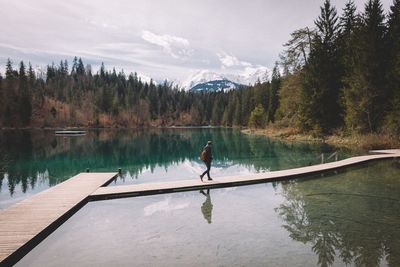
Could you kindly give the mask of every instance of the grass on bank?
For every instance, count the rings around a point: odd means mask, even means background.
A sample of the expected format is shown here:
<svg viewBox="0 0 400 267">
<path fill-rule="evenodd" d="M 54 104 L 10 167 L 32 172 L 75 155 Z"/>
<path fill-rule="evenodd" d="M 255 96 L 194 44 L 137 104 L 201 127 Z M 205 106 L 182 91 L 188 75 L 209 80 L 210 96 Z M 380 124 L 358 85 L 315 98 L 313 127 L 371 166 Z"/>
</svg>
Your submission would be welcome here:
<svg viewBox="0 0 400 267">
<path fill-rule="evenodd" d="M 349 135 L 341 134 L 336 134 L 325 136 L 314 136 L 310 134 L 305 134 L 292 127 L 285 127 L 269 126 L 268 128 L 262 129 L 245 129 L 241 132 L 248 134 L 264 135 L 276 139 L 294 142 L 322 142 L 337 146 L 360 149 L 364 150 L 396 148 L 400 147 L 400 137 L 387 134 L 353 134 Z"/>
</svg>

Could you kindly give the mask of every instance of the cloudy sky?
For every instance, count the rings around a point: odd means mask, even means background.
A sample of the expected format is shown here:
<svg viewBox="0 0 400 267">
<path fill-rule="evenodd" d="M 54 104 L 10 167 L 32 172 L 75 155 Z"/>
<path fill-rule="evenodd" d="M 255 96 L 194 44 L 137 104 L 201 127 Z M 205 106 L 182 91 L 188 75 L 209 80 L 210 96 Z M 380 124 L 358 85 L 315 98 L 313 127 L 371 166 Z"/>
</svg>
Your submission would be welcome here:
<svg viewBox="0 0 400 267">
<path fill-rule="evenodd" d="M 6 61 L 10 57 L 16 65 L 20 60 L 29 61 L 35 66 L 43 66 L 52 62 L 58 63 L 62 58 L 71 62 L 74 56 L 82 57 L 84 63 L 90 63 L 95 71 L 103 61 L 108 69 L 114 67 L 118 70 L 123 69 L 127 73 L 133 71 L 158 79 L 183 80 L 191 73 L 201 70 L 207 70 L 223 73 L 232 73 L 241 74 L 255 69 L 272 68 L 291 32 L 301 27 L 312 26 L 323 0 L 161 0 L 71 0 L 65 1 L 43 0 L 0 0 L 0 63 L 2 72 Z M 345 0 L 331 0 L 339 11 L 344 7 Z M 359 10 L 363 9 L 365 0 L 355 0 Z M 386 11 L 393 0 L 382 0 L 383 5 Z"/>
</svg>

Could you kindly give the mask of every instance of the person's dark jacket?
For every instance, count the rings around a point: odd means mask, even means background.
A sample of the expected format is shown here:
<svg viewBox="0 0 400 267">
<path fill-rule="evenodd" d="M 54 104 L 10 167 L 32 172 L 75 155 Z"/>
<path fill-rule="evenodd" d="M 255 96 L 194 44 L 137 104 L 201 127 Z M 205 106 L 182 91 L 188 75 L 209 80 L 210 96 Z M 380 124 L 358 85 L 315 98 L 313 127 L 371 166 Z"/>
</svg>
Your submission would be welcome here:
<svg viewBox="0 0 400 267">
<path fill-rule="evenodd" d="M 204 162 L 211 162 L 213 158 L 212 159 L 212 155 L 211 146 L 207 144 L 203 149 L 204 149 L 206 153 L 205 152 L 205 157 Z"/>
</svg>

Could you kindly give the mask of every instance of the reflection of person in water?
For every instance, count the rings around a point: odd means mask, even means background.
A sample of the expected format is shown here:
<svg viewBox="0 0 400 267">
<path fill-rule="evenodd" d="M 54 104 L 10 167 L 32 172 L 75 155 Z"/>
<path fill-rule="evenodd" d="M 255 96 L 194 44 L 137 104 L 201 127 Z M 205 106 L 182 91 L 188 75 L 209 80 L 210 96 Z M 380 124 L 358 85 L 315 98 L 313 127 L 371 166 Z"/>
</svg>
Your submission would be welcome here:
<svg viewBox="0 0 400 267">
<path fill-rule="evenodd" d="M 206 193 L 202 190 L 200 190 L 200 193 L 207 197 L 206 198 L 206 199 L 202 205 L 201 210 L 205 219 L 206 219 L 209 224 L 211 224 L 212 210 L 213 206 L 211 202 L 210 194 L 210 190 L 208 188 Z"/>
<path fill-rule="evenodd" d="M 211 163 L 213 158 L 212 155 L 211 149 L 212 145 L 212 141 L 208 141 L 206 146 L 204 147 L 200 157 L 201 159 L 205 164 L 207 168 L 200 176 L 201 181 L 203 181 L 203 178 L 206 173 L 209 181 L 210 180 L 211 182 L 212 178 L 210 176 Z"/>
</svg>

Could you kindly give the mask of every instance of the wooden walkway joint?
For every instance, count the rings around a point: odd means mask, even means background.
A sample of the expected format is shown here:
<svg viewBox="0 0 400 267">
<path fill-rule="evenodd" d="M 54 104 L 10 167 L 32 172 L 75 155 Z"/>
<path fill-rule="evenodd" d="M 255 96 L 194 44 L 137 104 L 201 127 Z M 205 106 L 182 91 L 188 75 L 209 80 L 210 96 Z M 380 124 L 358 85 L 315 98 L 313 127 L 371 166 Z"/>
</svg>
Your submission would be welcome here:
<svg viewBox="0 0 400 267">
<path fill-rule="evenodd" d="M 117 173 L 82 173 L 59 184 L 16 204 L 5 210 L 0 212 L 0 266 L 10 266 L 14 264 L 45 238 L 67 219 L 71 216 L 88 201 L 88 196 L 100 187 L 109 183 L 117 176 Z"/>
</svg>

